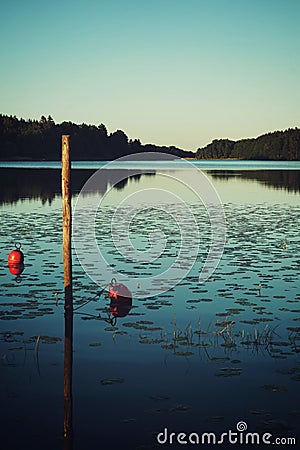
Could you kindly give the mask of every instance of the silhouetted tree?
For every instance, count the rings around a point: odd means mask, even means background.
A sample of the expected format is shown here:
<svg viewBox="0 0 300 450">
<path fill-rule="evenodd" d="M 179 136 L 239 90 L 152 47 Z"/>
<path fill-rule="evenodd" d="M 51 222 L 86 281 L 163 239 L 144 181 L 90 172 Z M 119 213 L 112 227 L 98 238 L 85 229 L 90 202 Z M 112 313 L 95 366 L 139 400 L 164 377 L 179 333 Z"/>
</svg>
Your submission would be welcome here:
<svg viewBox="0 0 300 450">
<path fill-rule="evenodd" d="M 253 160 L 300 160 L 300 130 L 296 128 L 283 131 L 278 131 L 260 136 L 255 139 L 245 139 L 237 141 L 231 141 L 227 139 L 215 140 L 203 148 L 199 148 L 196 153 L 196 157 L 199 159 L 204 159 L 233 158 Z"/>
<path fill-rule="evenodd" d="M 123 155 L 147 151 L 147 146 L 142 145 L 139 140 L 129 141 L 125 133 L 119 129 L 109 135 L 104 124 L 96 126 L 83 123 L 79 125 L 69 121 L 68 120 L 56 125 L 51 115 L 42 115 L 40 120 L 30 120 L 19 119 L 15 116 L 0 115 L 0 159 L 5 160 L 17 159 L 56 160 L 60 160 L 61 146 L 61 134 L 70 134 L 72 145 L 71 147 L 73 160 L 108 160 L 114 159 Z M 152 151 L 161 151 L 165 150 L 182 157 L 195 155 L 193 153 L 184 151 L 175 147 L 171 149 L 152 145 Z"/>
</svg>

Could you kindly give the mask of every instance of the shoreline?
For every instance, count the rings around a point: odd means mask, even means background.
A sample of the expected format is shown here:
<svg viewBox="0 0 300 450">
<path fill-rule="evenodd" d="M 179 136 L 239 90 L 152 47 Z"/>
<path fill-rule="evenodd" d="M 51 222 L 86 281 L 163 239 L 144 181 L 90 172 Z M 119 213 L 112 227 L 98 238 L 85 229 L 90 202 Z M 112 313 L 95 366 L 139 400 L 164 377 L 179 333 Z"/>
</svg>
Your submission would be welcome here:
<svg viewBox="0 0 300 450">
<path fill-rule="evenodd" d="M 195 161 L 204 161 L 202 162 L 209 161 L 241 161 L 248 162 L 246 161 L 257 162 L 299 162 L 300 159 L 295 160 L 289 159 L 253 159 L 231 158 L 199 158 L 185 157 L 178 160 Z M 61 160 L 53 159 L 35 159 L 23 157 L 15 157 L 10 159 L 0 159 L 0 163 L 23 163 L 42 163 L 57 162 L 61 162 Z M 92 159 L 75 159 L 71 161 L 73 162 L 111 162 L 119 160 L 117 159 L 106 160 Z M 156 158 L 155 160 L 151 160 L 151 162 L 158 162 L 162 160 Z M 169 161 L 174 161 L 179 159 L 170 159 Z M 123 156 L 129 156 L 128 154 Z M 148 161 L 147 159 L 142 161 Z M 132 161 L 137 161 L 133 159 Z"/>
</svg>

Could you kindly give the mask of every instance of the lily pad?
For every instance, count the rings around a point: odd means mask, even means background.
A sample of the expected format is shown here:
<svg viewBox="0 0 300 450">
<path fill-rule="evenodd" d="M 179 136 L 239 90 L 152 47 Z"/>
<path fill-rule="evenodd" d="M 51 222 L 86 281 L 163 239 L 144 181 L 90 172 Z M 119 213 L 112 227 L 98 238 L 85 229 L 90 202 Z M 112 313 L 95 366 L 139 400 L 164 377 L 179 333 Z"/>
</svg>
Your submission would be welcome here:
<svg viewBox="0 0 300 450">
<path fill-rule="evenodd" d="M 193 354 L 193 352 L 185 351 L 186 352 L 182 351 L 178 351 L 174 352 L 174 355 L 179 356 L 192 356 Z"/>
<path fill-rule="evenodd" d="M 181 412 L 185 413 L 191 410 L 191 406 L 187 405 L 179 404 L 169 410 L 172 412 Z"/>
<path fill-rule="evenodd" d="M 121 384 L 125 382 L 124 378 L 105 378 L 107 379 L 103 379 L 100 381 L 102 385 L 110 385 Z"/>
<path fill-rule="evenodd" d="M 222 377 L 228 377 L 237 376 L 241 375 L 242 371 L 242 369 L 240 368 L 221 368 L 216 374 L 215 372 L 215 376 Z"/>
</svg>

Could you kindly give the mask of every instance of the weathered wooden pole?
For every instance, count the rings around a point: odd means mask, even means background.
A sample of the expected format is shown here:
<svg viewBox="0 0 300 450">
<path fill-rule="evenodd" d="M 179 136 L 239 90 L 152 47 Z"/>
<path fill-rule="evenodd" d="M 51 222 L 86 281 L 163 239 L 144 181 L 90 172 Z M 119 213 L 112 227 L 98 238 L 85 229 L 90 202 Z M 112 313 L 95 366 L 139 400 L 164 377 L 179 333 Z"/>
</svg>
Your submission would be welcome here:
<svg viewBox="0 0 300 450">
<path fill-rule="evenodd" d="M 73 351 L 73 306 L 72 283 L 72 266 L 71 243 L 71 228 L 72 222 L 71 217 L 71 167 L 70 154 L 69 135 L 62 135 L 62 202 L 63 236 L 63 260 L 64 270 L 65 318 L 64 354 L 64 429 L 63 434 L 70 444 L 73 435 L 72 418 L 72 373 Z"/>
<path fill-rule="evenodd" d="M 73 313 L 72 281 L 72 266 L 71 243 L 71 227 L 72 223 L 71 214 L 71 165 L 70 154 L 69 135 L 63 135 L 62 138 L 62 201 L 63 223 L 63 253 L 64 275 L 65 305 L 65 312 L 69 312 Z"/>
</svg>

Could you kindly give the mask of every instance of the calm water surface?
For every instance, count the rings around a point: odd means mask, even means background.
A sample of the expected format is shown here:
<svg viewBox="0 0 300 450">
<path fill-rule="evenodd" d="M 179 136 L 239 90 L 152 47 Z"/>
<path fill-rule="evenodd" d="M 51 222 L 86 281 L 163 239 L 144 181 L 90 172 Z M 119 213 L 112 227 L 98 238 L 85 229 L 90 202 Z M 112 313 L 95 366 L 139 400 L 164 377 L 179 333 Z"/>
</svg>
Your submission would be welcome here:
<svg viewBox="0 0 300 450">
<path fill-rule="evenodd" d="M 86 304 L 100 289 L 86 275 L 74 253 L 74 333 L 73 392 L 74 400 L 74 449 L 121 449 L 155 448 L 157 434 L 167 427 L 170 432 L 222 433 L 235 428 L 239 421 L 247 422 L 248 432 L 271 433 L 273 437 L 299 437 L 299 383 L 300 379 L 299 348 L 300 293 L 299 284 L 300 256 L 299 222 L 300 216 L 300 180 L 298 163 L 267 163 L 225 164 L 204 165 L 206 175 L 216 188 L 225 210 L 227 228 L 225 250 L 215 273 L 203 284 L 198 284 L 198 275 L 210 242 L 210 224 L 204 208 L 190 192 L 178 192 L 197 220 L 201 238 L 201 249 L 195 265 L 182 282 L 159 295 L 140 298 L 133 292 L 132 308 L 127 308 L 115 322 L 109 308 L 111 302 L 103 295 Z M 0 353 L 1 359 L 1 441 L 5 449 L 63 449 L 63 346 L 64 328 L 60 174 L 53 162 L 43 169 L 15 163 L 0 169 L 1 267 Z M 149 228 L 162 229 L 167 239 L 165 255 L 147 266 L 125 261 L 113 246 L 110 224 L 116 205 L 137 191 L 171 187 L 170 176 L 178 176 L 183 169 L 170 163 L 163 167 L 138 163 L 139 167 L 124 167 L 104 173 L 99 188 L 89 196 L 102 200 L 96 234 L 110 264 L 125 274 L 137 274 L 141 277 L 156 274 L 172 262 L 180 243 L 180 231 L 169 215 L 154 211 L 163 198 L 147 198 L 147 207 L 132 223 L 130 239 L 135 247 L 147 250 Z M 7 267 L 7 257 L 15 242 L 21 242 L 25 258 L 25 269 L 19 278 L 11 274 Z M 96 167 L 95 163 L 86 163 L 73 171 L 74 206 L 79 191 Z M 111 189 L 119 171 L 124 175 L 124 181 Z M 179 213 L 182 204 L 174 202 L 168 208 Z"/>
</svg>

